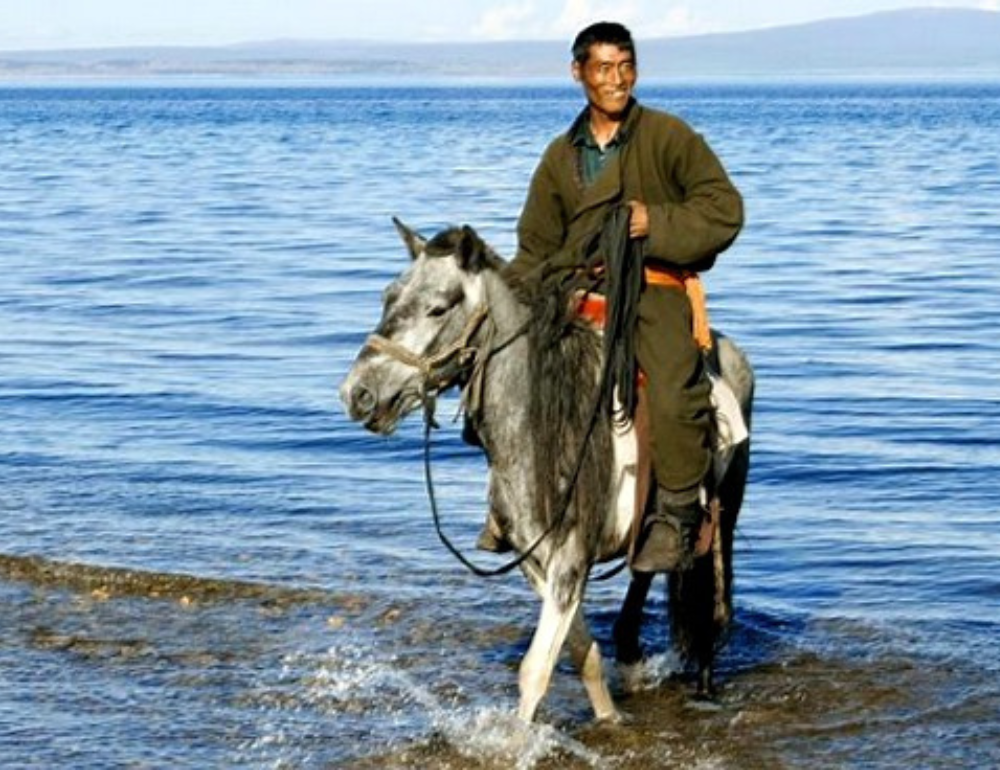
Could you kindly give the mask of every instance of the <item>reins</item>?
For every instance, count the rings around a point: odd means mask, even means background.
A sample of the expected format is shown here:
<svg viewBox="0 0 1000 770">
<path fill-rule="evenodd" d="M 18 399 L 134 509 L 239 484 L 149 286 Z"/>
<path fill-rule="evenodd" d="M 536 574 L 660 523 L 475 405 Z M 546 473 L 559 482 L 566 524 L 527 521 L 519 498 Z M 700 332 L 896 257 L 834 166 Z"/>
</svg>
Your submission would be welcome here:
<svg viewBox="0 0 1000 770">
<path fill-rule="evenodd" d="M 629 235 L 629 209 L 623 205 L 613 209 L 600 233 L 600 247 L 598 255 L 605 262 L 601 271 L 606 277 L 606 293 L 607 308 L 603 340 L 603 367 L 600 391 L 601 401 L 608 413 L 621 425 L 634 420 L 638 402 L 637 386 L 639 370 L 635 350 L 635 334 L 640 298 L 644 285 L 644 249 L 642 240 L 632 240 Z M 616 409 L 616 395 L 620 406 Z"/>
<path fill-rule="evenodd" d="M 436 394 L 426 393 L 424 399 L 425 424 L 424 437 L 424 462 L 425 484 L 427 491 L 436 533 L 439 539 L 449 552 L 464 566 L 478 577 L 496 577 L 507 573 L 518 567 L 528 559 L 542 542 L 554 529 L 558 521 L 549 526 L 532 544 L 529 548 L 507 563 L 497 568 L 485 569 L 470 561 L 443 531 L 435 494 L 431 466 L 431 430 L 437 426 L 434 416 Z"/>
<path fill-rule="evenodd" d="M 471 363 L 472 371 L 462 393 L 462 405 L 467 413 L 476 414 L 480 408 L 486 367 L 490 358 L 508 347 L 529 329 L 531 318 L 502 342 L 494 345 L 491 340 L 496 327 L 489 322 L 486 345 L 471 347 L 471 340 L 488 319 L 489 312 L 485 302 L 476 308 L 456 342 L 431 356 L 419 356 L 403 346 L 381 335 L 369 335 L 368 343 L 372 348 L 417 369 L 423 376 L 421 399 L 424 410 L 424 476 L 436 534 L 447 550 L 464 566 L 479 577 L 496 577 L 512 571 L 531 557 L 544 540 L 564 523 L 583 466 L 588 446 L 601 413 L 606 410 L 610 412 L 615 386 L 624 391 L 628 391 L 629 374 L 634 372 L 634 352 L 631 341 L 640 284 L 642 272 L 640 267 L 637 280 L 634 271 L 623 281 L 623 271 L 628 272 L 628 216 L 619 208 L 610 219 L 610 227 L 606 225 L 602 245 L 615 256 L 609 260 L 610 276 L 609 319 L 618 319 L 604 333 L 629 337 L 623 354 L 621 339 L 605 341 L 605 355 L 599 383 L 587 428 L 582 440 L 569 482 L 565 487 L 557 512 L 543 532 L 518 556 L 497 568 L 485 569 L 470 561 L 443 531 L 433 483 L 431 456 L 432 430 L 437 427 L 435 412 L 437 395 L 455 382 Z M 624 558 L 619 564 L 589 579 L 594 583 L 609 579 L 625 569 L 628 562 Z M 625 396 L 625 420 L 634 415 L 634 384 L 631 394 Z M 614 290 L 628 284 L 625 292 L 629 299 L 623 303 L 621 293 Z M 621 323 L 622 310 L 616 311 L 623 304 L 626 321 Z"/>
<path fill-rule="evenodd" d="M 480 577 L 496 577 L 507 573 L 518 567 L 531 557 L 544 540 L 562 523 L 569 504 L 568 494 L 560 513 L 530 546 L 511 560 L 497 568 L 485 569 L 470 561 L 443 531 L 433 484 L 431 456 L 431 430 L 437 426 L 434 416 L 437 395 L 440 389 L 425 389 L 422 395 L 425 418 L 424 445 L 424 466 L 425 482 L 436 532 L 440 541 L 455 558 L 474 574 Z M 477 415 L 481 405 L 486 366 L 491 358 L 508 347 L 527 332 L 532 322 L 529 318 L 504 340 L 494 345 L 492 339 L 495 327 L 491 322 L 483 348 L 485 352 L 474 356 L 470 377 L 462 392 L 462 405 L 467 414 Z M 582 465 L 582 455 L 568 489 L 571 494 Z"/>
<path fill-rule="evenodd" d="M 508 347 L 528 330 L 531 320 L 526 321 L 506 339 L 496 345 L 491 341 L 496 328 L 489 322 L 486 343 L 480 347 L 471 347 L 471 340 L 488 318 L 488 309 L 485 303 L 475 308 L 457 341 L 433 355 L 422 356 L 381 335 L 371 334 L 366 343 L 374 349 L 418 370 L 424 376 L 420 396 L 425 418 L 424 441 L 424 476 L 435 530 L 440 541 L 456 559 L 477 576 L 490 577 L 506 574 L 522 564 L 561 521 L 562 515 L 539 536 L 533 544 L 516 558 L 499 568 L 485 569 L 471 562 L 447 536 L 443 530 L 435 493 L 431 467 L 431 431 L 438 426 L 434 417 L 437 397 L 440 392 L 454 383 L 463 372 L 471 366 L 469 380 L 462 392 L 463 406 L 467 411 L 477 411 L 480 407 L 486 366 L 490 358 Z"/>
<path fill-rule="evenodd" d="M 572 496 L 581 471 L 587 446 L 601 410 L 602 404 L 600 398 L 596 402 L 570 481 L 566 486 L 558 512 L 549 525 L 533 542 L 530 546 L 513 559 L 497 568 L 485 569 L 470 561 L 451 541 L 442 529 L 434 488 L 431 466 L 431 432 L 437 425 L 434 416 L 436 401 L 436 393 L 425 392 L 423 399 L 425 418 L 424 443 L 424 466 L 425 482 L 436 532 L 441 542 L 456 559 L 474 574 L 480 577 L 496 577 L 507 573 L 518 567 L 531 557 L 544 540 L 562 525 L 572 500 Z M 589 580 L 599 582 L 610 578 L 622 571 L 628 563 L 624 560 L 619 564 Z"/>
</svg>

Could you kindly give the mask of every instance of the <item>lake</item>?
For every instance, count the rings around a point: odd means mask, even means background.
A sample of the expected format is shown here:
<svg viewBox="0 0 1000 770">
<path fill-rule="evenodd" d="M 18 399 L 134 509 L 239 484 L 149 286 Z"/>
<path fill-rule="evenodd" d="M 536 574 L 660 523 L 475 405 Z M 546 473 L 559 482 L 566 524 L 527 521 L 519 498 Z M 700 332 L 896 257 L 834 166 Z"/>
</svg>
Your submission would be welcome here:
<svg viewBox="0 0 1000 770">
<path fill-rule="evenodd" d="M 0 480 L 3 533 L 0 560 L 0 763 L 7 767 L 443 767 L 949 768 L 1000 766 L 1000 187 L 1000 84 L 987 82 L 715 82 L 640 85 L 640 100 L 680 115 L 706 135 L 747 200 L 747 228 L 707 277 L 713 323 L 738 340 L 755 363 L 758 378 L 751 481 L 736 544 L 736 613 L 732 636 L 719 657 L 720 699 L 711 708 L 694 703 L 667 646 L 664 592 L 657 587 L 648 609 L 643 690 L 619 696 L 632 721 L 621 727 L 593 725 L 584 692 L 566 663 L 558 671 L 535 728 L 515 722 L 516 668 L 534 625 L 538 604 L 518 574 L 483 582 L 463 570 L 435 539 L 424 485 L 420 419 L 382 440 L 345 420 L 335 390 L 379 315 L 381 290 L 408 262 L 391 216 L 429 235 L 450 224 L 470 223 L 502 254 L 511 255 L 527 182 L 545 144 L 575 117 L 582 98 L 573 87 L 527 83 L 403 85 L 91 85 L 0 88 Z M 448 418 L 434 445 L 437 494 L 450 535 L 471 550 L 485 511 L 485 466 Z M 628 578 L 620 576 L 588 592 L 587 613 L 607 656 L 612 656 L 611 627 Z"/>
</svg>

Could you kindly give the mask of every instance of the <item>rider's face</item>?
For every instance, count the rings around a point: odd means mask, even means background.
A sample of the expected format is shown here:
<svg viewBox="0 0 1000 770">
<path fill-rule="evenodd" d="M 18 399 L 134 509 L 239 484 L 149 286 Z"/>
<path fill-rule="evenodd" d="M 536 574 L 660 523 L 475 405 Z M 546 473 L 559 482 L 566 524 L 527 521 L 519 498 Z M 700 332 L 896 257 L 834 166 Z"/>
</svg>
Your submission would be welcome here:
<svg viewBox="0 0 1000 770">
<path fill-rule="evenodd" d="M 584 64 L 573 63 L 573 76 L 582 85 L 589 104 L 595 109 L 612 119 L 619 119 L 627 106 L 637 79 L 637 70 L 633 54 L 612 44 L 599 43 L 590 47 L 588 58 Z"/>
</svg>

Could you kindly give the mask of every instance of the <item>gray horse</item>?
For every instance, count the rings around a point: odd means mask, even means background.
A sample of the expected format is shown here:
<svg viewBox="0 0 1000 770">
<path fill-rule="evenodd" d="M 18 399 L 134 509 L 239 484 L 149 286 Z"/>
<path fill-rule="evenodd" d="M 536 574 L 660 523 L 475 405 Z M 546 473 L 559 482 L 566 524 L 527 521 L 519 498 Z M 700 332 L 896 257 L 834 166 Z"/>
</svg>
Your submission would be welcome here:
<svg viewBox="0 0 1000 770">
<path fill-rule="evenodd" d="M 533 297 L 507 283 L 502 272 L 505 262 L 469 227 L 447 229 L 428 241 L 394 219 L 412 259 L 408 269 L 385 289 L 382 320 L 362 348 L 340 391 L 349 416 L 377 434 L 390 434 L 402 419 L 437 393 L 457 386 L 490 463 L 489 504 L 494 517 L 515 550 L 528 556 L 519 565 L 542 602 L 538 625 L 519 669 L 519 716 L 530 722 L 547 690 L 560 652 L 567 641 L 598 720 L 620 717 L 607 685 L 601 654 L 580 608 L 592 566 L 627 555 L 638 496 L 646 487 L 634 425 L 619 423 L 606 415 L 591 420 L 601 371 L 601 335 L 591 324 L 573 318 L 571 297 L 552 292 Z M 739 444 L 717 489 L 722 505 L 712 550 L 688 571 L 671 576 L 669 594 L 675 641 L 688 658 L 697 660 L 702 688 L 710 689 L 716 643 L 731 614 L 732 537 L 747 475 L 748 441 Z M 636 572 L 614 632 L 619 663 L 631 664 L 640 659 L 639 631 L 641 611 L 653 576 Z M 744 355 L 730 340 L 717 337 L 715 366 L 734 391 L 748 420 L 753 387 L 752 372 Z"/>
</svg>

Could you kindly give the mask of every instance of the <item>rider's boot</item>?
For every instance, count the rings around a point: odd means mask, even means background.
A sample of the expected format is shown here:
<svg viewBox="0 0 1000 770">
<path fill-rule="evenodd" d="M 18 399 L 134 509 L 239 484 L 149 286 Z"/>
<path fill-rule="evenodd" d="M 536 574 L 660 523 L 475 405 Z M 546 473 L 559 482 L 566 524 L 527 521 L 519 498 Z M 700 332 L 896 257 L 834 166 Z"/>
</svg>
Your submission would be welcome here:
<svg viewBox="0 0 1000 770">
<path fill-rule="evenodd" d="M 636 553 L 631 567 L 638 572 L 670 572 L 690 569 L 694 563 L 696 545 L 707 512 L 701 501 L 700 488 L 673 493 L 661 486 L 656 490 L 656 504 L 654 510 L 646 515 L 638 539 Z"/>
</svg>

